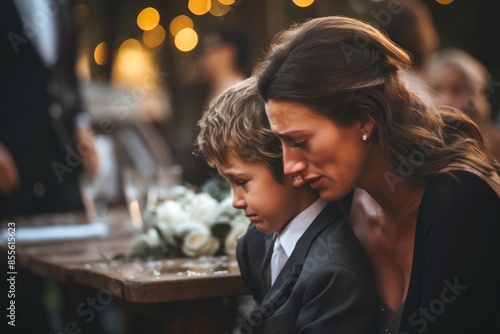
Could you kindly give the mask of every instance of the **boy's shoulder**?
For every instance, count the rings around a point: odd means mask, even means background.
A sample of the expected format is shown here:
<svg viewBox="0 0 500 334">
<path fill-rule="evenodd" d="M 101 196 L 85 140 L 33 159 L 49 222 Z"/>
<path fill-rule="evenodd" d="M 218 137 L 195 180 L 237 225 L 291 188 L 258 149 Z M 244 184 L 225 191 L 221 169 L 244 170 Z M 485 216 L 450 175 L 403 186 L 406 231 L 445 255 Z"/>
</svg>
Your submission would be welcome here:
<svg viewBox="0 0 500 334">
<path fill-rule="evenodd" d="M 318 268 L 322 266 L 329 266 L 333 268 L 343 268 L 352 272 L 357 276 L 368 277 L 372 275 L 371 270 L 371 266 L 367 256 L 361 244 L 352 230 L 348 217 L 345 215 L 339 219 L 330 223 L 315 239 L 311 244 L 306 256 L 305 262 L 316 263 Z"/>
</svg>

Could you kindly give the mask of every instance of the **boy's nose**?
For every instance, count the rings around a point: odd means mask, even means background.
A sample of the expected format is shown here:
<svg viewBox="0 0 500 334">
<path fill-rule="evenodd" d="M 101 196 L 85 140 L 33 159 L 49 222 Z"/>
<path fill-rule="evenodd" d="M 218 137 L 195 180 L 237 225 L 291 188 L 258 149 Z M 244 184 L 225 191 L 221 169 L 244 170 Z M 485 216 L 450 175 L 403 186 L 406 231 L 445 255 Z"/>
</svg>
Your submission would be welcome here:
<svg viewBox="0 0 500 334">
<path fill-rule="evenodd" d="M 240 196 L 236 191 L 235 193 L 234 191 L 233 196 L 232 206 L 237 209 L 245 209 L 247 205 L 246 206 L 246 202 L 243 196 Z"/>
</svg>

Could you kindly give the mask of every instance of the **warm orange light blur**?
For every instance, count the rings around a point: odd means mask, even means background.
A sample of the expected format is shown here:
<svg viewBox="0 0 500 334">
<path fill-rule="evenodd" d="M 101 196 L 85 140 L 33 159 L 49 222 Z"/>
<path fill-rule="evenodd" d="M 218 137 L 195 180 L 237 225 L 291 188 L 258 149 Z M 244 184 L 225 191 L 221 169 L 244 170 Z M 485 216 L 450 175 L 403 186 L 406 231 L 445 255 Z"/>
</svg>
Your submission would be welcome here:
<svg viewBox="0 0 500 334">
<path fill-rule="evenodd" d="M 228 5 L 228 6 L 233 4 L 234 2 L 235 4 L 235 0 L 219 0 L 217 1 L 224 5 Z"/>
<path fill-rule="evenodd" d="M 128 39 L 122 43 L 119 49 L 116 60 L 114 62 L 114 74 L 118 77 L 124 81 L 129 82 L 133 80 L 142 76 L 144 71 L 144 59 L 142 51 L 142 47 L 139 41 L 135 39 Z"/>
<path fill-rule="evenodd" d="M 228 6 L 223 4 L 216 0 L 213 0 L 211 8 L 209 12 L 214 16 L 219 17 L 224 15 L 230 11 L 231 6 Z"/>
<path fill-rule="evenodd" d="M 94 51 L 94 58 L 95 62 L 99 65 L 103 65 L 107 62 L 109 53 L 108 46 L 106 42 L 100 42 L 102 43 L 98 44 Z"/>
<path fill-rule="evenodd" d="M 190 28 L 185 28 L 178 32 L 176 36 L 175 37 L 175 46 L 181 51 L 186 52 L 190 51 L 195 48 L 198 42 L 198 37 L 197 32 Z"/>
<path fill-rule="evenodd" d="M 211 0 L 189 0 L 188 7 L 191 12 L 196 15 L 203 15 L 207 13 L 211 8 L 212 4 Z"/>
<path fill-rule="evenodd" d="M 147 7 L 140 12 L 137 17 L 137 24 L 141 29 L 146 31 L 149 30 L 153 29 L 158 25 L 160 18 L 159 12 L 154 8 L 150 7 Z"/>
<path fill-rule="evenodd" d="M 193 22 L 188 16 L 184 15 L 180 15 L 176 17 L 175 17 L 170 24 L 170 33 L 175 37 L 179 31 L 185 28 L 194 28 L 194 26 Z"/>
<path fill-rule="evenodd" d="M 155 66 L 154 57 L 148 49 L 144 49 L 139 41 L 135 39 L 128 39 L 122 43 L 113 62 L 113 66 L 111 75 L 113 83 L 123 84 L 140 85 L 144 85 L 144 77 L 147 75 L 152 77 L 155 73 Z"/>
<path fill-rule="evenodd" d="M 152 48 L 156 47 L 160 45 L 164 42 L 166 34 L 165 30 L 161 25 L 157 25 L 156 27 L 143 33 L 143 41 L 145 45 Z"/>
<path fill-rule="evenodd" d="M 314 1 L 315 0 L 293 0 L 294 4 L 300 7 L 307 7 L 311 5 Z"/>
<path fill-rule="evenodd" d="M 455 0 L 436 0 L 436 2 L 440 3 L 438 4 L 446 5 L 450 4 Z"/>
<path fill-rule="evenodd" d="M 122 52 L 127 50 L 142 51 L 142 47 L 140 42 L 138 40 L 131 38 L 126 40 L 120 45 L 119 51 Z"/>
</svg>

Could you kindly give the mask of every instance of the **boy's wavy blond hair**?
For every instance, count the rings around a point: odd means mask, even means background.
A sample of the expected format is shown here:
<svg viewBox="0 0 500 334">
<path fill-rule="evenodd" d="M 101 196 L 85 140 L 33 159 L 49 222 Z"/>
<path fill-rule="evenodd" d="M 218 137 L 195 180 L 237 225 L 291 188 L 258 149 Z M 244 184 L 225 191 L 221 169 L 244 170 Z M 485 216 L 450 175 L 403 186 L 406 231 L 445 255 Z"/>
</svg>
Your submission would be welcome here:
<svg viewBox="0 0 500 334">
<path fill-rule="evenodd" d="M 195 154 L 202 155 L 210 166 L 214 167 L 218 165 L 228 166 L 228 157 L 232 154 L 244 161 L 250 163 L 258 161 L 267 165 L 278 182 L 284 178 L 282 160 L 282 149 L 280 141 L 272 132 L 265 110 L 264 100 L 259 96 L 256 86 L 256 80 L 252 77 L 237 84 L 228 89 L 215 99 L 211 103 L 198 122 L 199 132 L 195 144 Z"/>
</svg>

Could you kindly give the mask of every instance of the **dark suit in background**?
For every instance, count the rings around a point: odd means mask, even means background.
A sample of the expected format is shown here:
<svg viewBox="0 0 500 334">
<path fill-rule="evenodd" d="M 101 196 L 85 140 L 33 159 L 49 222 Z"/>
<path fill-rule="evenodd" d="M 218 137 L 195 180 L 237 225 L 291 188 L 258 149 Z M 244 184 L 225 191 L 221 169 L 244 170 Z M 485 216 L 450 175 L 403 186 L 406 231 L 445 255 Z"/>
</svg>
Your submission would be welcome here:
<svg viewBox="0 0 500 334">
<path fill-rule="evenodd" d="M 0 101 L 0 141 L 12 155 L 17 168 L 21 184 L 19 188 L 9 195 L 0 194 L 0 218 L 14 215 L 61 211 L 84 210 L 78 189 L 77 175 L 81 167 L 75 144 L 75 115 L 83 110 L 75 73 L 76 33 L 68 1 L 51 1 L 50 13 L 38 12 L 36 17 L 27 17 L 20 14 L 13 0 L 0 1 L 0 51 L 2 58 L 0 65 L 1 80 Z M 31 38 L 35 38 L 44 16 L 55 23 L 56 43 L 56 60 L 54 65 L 48 67 L 32 43 Z"/>
<path fill-rule="evenodd" d="M 257 230 L 252 224 L 245 235 L 238 240 L 237 253 L 238 261 L 243 280 L 260 306 L 251 316 L 249 321 L 241 327 L 243 332 L 264 333 L 350 333 L 373 333 L 375 328 L 375 291 L 373 275 L 369 262 L 359 242 L 353 233 L 343 209 L 338 201 L 328 204 L 299 239 L 294 250 L 273 285 L 269 287 L 269 278 L 267 274 L 273 246 L 273 237 Z"/>
<path fill-rule="evenodd" d="M 77 173 L 82 167 L 77 155 L 73 153 L 69 165 L 66 160 L 69 152 L 77 152 L 75 141 L 75 115 L 83 110 L 75 72 L 76 34 L 68 1 L 46 1 L 50 6 L 51 12 L 35 11 L 36 17 L 20 12 L 13 0 L 2 0 L 0 4 L 0 53 L 2 58 L 0 62 L 0 142 L 8 150 L 16 165 L 21 186 L 8 195 L 0 193 L 0 218 L 19 215 L 71 210 L 83 210 L 77 179 Z M 16 289 L 16 327 L 8 326 L 5 316 L 0 327 L 0 333 L 49 333 L 50 329 L 45 306 L 40 295 L 45 288 L 47 281 L 21 268 L 17 268 Z M 39 25 L 44 24 L 43 16 L 55 25 L 55 64 L 47 64 L 31 38 L 36 38 Z M 53 167 L 53 163 L 66 171 L 58 176 Z M 1 283 L 2 292 L 7 290 L 5 273 Z M 18 5 L 34 5 L 26 0 L 19 0 Z M 8 299 L 4 298 L 2 304 L 4 311 L 8 306 Z M 4 273 L 8 271 L 6 267 L 1 266 Z M 68 308 L 68 312 L 74 311 L 63 305 L 62 309 Z"/>
</svg>

